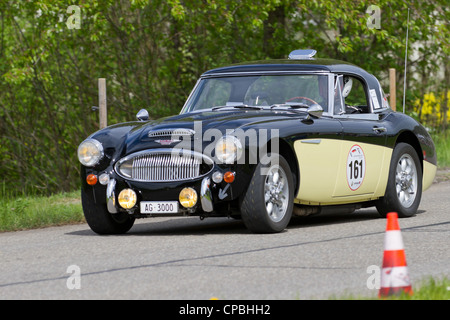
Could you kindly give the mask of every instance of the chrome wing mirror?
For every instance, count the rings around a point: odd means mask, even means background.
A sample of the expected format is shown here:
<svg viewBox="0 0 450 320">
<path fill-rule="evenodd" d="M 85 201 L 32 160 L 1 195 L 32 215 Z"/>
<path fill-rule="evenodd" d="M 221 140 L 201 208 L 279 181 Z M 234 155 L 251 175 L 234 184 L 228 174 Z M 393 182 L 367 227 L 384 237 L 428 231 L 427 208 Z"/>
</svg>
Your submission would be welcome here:
<svg viewBox="0 0 450 320">
<path fill-rule="evenodd" d="M 145 121 L 149 120 L 149 114 L 147 110 L 145 109 L 141 109 L 136 115 L 137 120 L 141 121 Z"/>
<path fill-rule="evenodd" d="M 324 111 L 322 107 L 318 104 L 314 104 L 307 108 L 308 117 L 319 118 L 321 117 Z"/>
</svg>

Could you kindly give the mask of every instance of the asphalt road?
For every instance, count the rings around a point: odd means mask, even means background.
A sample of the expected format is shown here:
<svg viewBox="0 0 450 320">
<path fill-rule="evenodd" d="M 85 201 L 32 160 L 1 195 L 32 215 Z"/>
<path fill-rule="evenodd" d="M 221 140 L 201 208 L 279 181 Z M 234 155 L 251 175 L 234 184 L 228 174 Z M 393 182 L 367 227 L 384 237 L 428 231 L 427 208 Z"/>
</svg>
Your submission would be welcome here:
<svg viewBox="0 0 450 320">
<path fill-rule="evenodd" d="M 349 294 L 375 297 L 379 291 L 368 287 L 374 268 L 381 267 L 386 221 L 373 209 L 364 209 L 351 214 L 322 215 L 295 219 L 284 233 L 264 235 L 248 233 L 241 221 L 223 218 L 212 218 L 201 221 L 197 218 L 159 218 L 139 220 L 126 236 L 97 236 L 85 224 L 0 234 L 0 299 L 212 299 L 326 299 L 332 297 L 344 297 Z M 404 243 L 409 273 L 413 286 L 430 275 L 438 277 L 450 276 L 450 180 L 432 185 L 424 194 L 418 215 L 399 221 Z"/>
</svg>

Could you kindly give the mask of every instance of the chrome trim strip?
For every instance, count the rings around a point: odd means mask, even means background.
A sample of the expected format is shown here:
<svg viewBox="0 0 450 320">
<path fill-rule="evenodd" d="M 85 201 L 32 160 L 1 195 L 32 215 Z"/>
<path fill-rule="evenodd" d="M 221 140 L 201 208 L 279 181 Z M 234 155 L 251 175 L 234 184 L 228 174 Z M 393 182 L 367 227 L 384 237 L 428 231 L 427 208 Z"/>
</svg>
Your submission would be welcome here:
<svg viewBox="0 0 450 320">
<path fill-rule="evenodd" d="M 210 177 L 206 177 L 202 180 L 200 194 L 202 209 L 206 212 L 211 212 L 213 211 L 212 194 L 210 188 Z"/>
<path fill-rule="evenodd" d="M 179 114 L 181 114 L 186 113 L 186 109 L 187 109 L 191 99 L 193 95 L 196 91 L 196 90 L 199 85 L 201 81 L 201 78 L 199 78 L 196 83 L 194 87 L 190 93 L 183 106 Z"/>
<path fill-rule="evenodd" d="M 115 192 L 116 180 L 114 179 L 110 179 L 108 183 L 106 192 L 107 208 L 109 212 L 113 214 L 118 213 L 118 211 L 115 205 Z"/>
<path fill-rule="evenodd" d="M 300 75 L 331 74 L 330 70 L 324 70 L 326 69 L 321 70 L 317 69 L 318 70 L 297 70 L 289 71 L 291 70 L 279 71 L 248 71 L 236 72 L 238 71 L 230 72 L 215 73 L 207 74 L 202 74 L 201 79 L 211 78 L 215 77 L 232 76 L 239 76 L 270 75 L 293 75 L 297 74 Z"/>
<path fill-rule="evenodd" d="M 321 139 L 314 139 L 312 140 L 301 140 L 301 143 L 315 144 L 319 144 L 321 143 Z"/>
</svg>

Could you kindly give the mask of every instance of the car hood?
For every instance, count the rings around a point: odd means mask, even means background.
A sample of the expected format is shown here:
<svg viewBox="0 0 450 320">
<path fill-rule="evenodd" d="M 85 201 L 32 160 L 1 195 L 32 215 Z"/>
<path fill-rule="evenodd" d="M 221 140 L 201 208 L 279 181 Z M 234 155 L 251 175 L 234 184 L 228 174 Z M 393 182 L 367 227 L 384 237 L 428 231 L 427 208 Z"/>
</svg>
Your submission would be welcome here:
<svg viewBox="0 0 450 320">
<path fill-rule="evenodd" d="M 200 124 L 203 132 L 209 129 L 218 129 L 225 133 L 225 130 L 241 128 L 262 122 L 281 120 L 284 118 L 291 118 L 292 115 L 285 112 L 276 112 L 268 110 L 247 111 L 247 110 L 233 110 L 229 111 L 208 111 L 178 115 L 164 118 L 154 121 L 150 121 L 142 124 L 138 129 L 142 131 L 141 134 L 148 134 L 149 131 L 168 129 L 184 128 L 194 130 L 194 127 L 200 128 Z"/>
<path fill-rule="evenodd" d="M 116 157 L 121 157 L 127 154 L 150 148 L 172 147 L 176 144 L 171 142 L 171 136 L 169 135 L 154 137 L 149 137 L 149 133 L 157 131 L 162 132 L 169 132 L 176 129 L 187 129 L 195 131 L 193 135 L 193 139 L 203 139 L 203 145 L 211 143 L 220 131 L 221 135 L 240 129 L 244 131 L 251 128 L 256 128 L 273 129 L 280 128 L 281 124 L 274 124 L 275 122 L 291 120 L 293 118 L 304 118 L 306 114 L 302 113 L 270 110 L 242 110 L 235 109 L 227 111 L 209 111 L 183 114 L 142 122 L 131 122 L 114 125 L 99 131 L 90 137 L 96 138 L 108 147 L 114 148 L 120 155 L 116 153 Z"/>
</svg>

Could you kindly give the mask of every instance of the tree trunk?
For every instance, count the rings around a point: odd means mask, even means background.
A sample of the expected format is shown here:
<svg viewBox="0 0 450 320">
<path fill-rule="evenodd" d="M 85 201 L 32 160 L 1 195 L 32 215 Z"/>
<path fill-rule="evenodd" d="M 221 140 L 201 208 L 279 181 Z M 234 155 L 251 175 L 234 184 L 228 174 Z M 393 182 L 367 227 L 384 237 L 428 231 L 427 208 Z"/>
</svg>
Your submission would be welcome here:
<svg viewBox="0 0 450 320">
<path fill-rule="evenodd" d="M 280 5 L 273 10 L 269 12 L 268 19 L 264 21 L 263 42 L 263 50 L 266 56 L 273 59 L 284 58 L 284 51 L 279 50 L 282 46 L 276 43 L 280 41 L 285 42 L 286 22 L 285 9 L 284 5 Z"/>
</svg>

